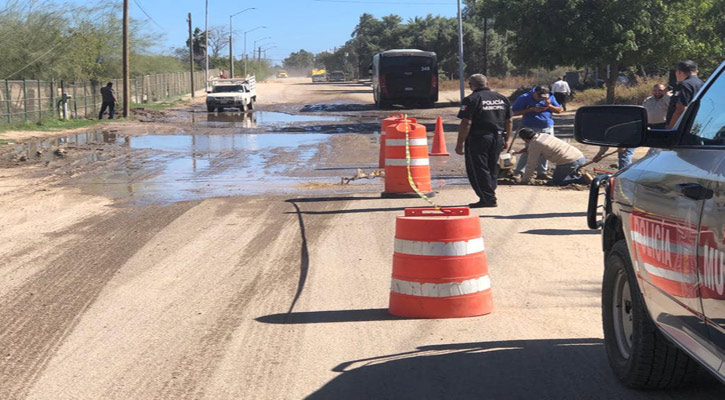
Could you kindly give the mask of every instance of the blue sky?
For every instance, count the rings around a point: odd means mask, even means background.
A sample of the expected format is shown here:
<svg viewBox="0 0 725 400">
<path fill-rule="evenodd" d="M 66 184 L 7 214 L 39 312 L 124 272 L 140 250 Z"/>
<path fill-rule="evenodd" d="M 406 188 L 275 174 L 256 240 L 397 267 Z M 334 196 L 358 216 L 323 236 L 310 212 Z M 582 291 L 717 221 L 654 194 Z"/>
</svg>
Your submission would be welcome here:
<svg viewBox="0 0 725 400">
<path fill-rule="evenodd" d="M 348 40 L 361 14 L 366 12 L 378 17 L 393 14 L 400 15 L 405 22 L 408 18 L 430 14 L 453 18 L 457 12 L 456 0 L 276 0 L 272 1 L 248 0 L 237 1 L 209 0 L 209 25 L 229 25 L 229 15 L 251 7 L 257 8 L 233 17 L 234 30 L 240 33 L 235 38 L 235 55 L 240 56 L 243 50 L 243 31 L 262 26 L 268 27 L 247 33 L 247 50 L 251 53 L 252 41 L 269 36 L 273 38 L 262 42 L 274 42 L 277 47 L 267 52 L 268 58 L 282 60 L 291 52 L 304 49 L 315 53 L 341 45 Z M 133 19 L 148 20 L 137 4 L 141 6 L 159 26 L 149 20 L 148 27 L 157 32 L 164 30 L 165 36 L 160 51 L 182 46 L 188 35 L 186 22 L 187 13 L 191 11 L 194 26 L 204 27 L 205 0 L 130 0 L 130 12 Z M 80 0 L 72 0 L 76 3 L 88 3 Z"/>
</svg>

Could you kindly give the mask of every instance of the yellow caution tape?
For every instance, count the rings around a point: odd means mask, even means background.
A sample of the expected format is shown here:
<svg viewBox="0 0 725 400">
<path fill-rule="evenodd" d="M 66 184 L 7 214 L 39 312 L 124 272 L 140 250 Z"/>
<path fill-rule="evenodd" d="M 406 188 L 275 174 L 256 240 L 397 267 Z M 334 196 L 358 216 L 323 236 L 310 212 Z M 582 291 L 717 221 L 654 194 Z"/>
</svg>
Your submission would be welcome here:
<svg viewBox="0 0 725 400">
<path fill-rule="evenodd" d="M 409 122 L 407 114 L 404 115 L 405 127 L 405 147 L 407 167 L 407 171 L 408 181 L 411 187 L 421 198 L 425 200 L 434 207 L 436 211 L 440 211 L 440 207 L 428 197 L 425 193 L 421 192 L 415 183 L 412 176 L 411 169 L 411 159 L 409 145 Z"/>
</svg>

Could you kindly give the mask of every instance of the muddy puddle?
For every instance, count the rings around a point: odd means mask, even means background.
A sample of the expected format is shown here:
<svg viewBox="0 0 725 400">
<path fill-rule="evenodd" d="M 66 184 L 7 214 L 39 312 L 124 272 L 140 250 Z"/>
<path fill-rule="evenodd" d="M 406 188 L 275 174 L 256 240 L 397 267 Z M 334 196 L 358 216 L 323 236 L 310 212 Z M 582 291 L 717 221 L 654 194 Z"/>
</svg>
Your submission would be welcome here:
<svg viewBox="0 0 725 400">
<path fill-rule="evenodd" d="M 35 165 L 31 176 L 55 175 L 61 177 L 59 185 L 80 188 L 85 192 L 135 204 L 161 203 L 238 195 L 291 194 L 340 194 L 381 192 L 384 181 L 375 175 L 349 181 L 342 178 L 359 176 L 361 171 L 371 175 L 377 168 L 379 122 L 366 122 L 342 116 L 297 115 L 266 111 L 210 113 L 189 109 L 176 111 L 164 117 L 177 121 L 182 117 L 197 123 L 189 125 L 168 124 L 162 127 L 163 134 L 155 134 L 151 124 L 148 128 L 92 131 L 66 136 L 6 145 L 0 148 L 0 162 L 7 167 Z M 459 184 L 459 179 L 433 178 L 434 187 Z M 205 125 L 214 123 L 239 126 L 232 130 L 211 130 Z M 272 128 L 253 129 L 265 125 Z M 437 169 L 436 162 L 432 161 L 432 168 Z M 305 129 L 297 130 L 300 123 Z M 143 130 L 151 133 L 143 136 Z"/>
<path fill-rule="evenodd" d="M 340 175 L 351 174 L 355 167 L 343 167 L 339 171 L 318 169 L 319 153 L 329 151 L 330 134 L 301 133 L 253 133 L 202 135 L 189 134 L 132 136 L 106 132 L 92 132 L 51 139 L 11 145 L 14 159 L 26 158 L 36 162 L 44 160 L 46 167 L 64 169 L 71 165 L 78 165 L 79 160 L 85 160 L 84 173 L 78 173 L 60 185 L 81 188 L 84 192 L 139 204 L 163 203 L 217 197 L 241 195 L 319 193 L 346 193 L 357 192 L 375 182 L 356 182 L 344 186 L 340 185 Z"/>
<path fill-rule="evenodd" d="M 190 122 L 195 125 L 214 127 L 232 127 L 252 129 L 270 127 L 287 126 L 299 124 L 322 123 L 328 123 L 345 121 L 346 117 L 335 116 L 301 115 L 266 111 L 240 112 L 229 110 L 221 112 L 209 112 L 199 109 L 194 109 L 175 113 L 170 118 L 173 120 Z"/>
</svg>

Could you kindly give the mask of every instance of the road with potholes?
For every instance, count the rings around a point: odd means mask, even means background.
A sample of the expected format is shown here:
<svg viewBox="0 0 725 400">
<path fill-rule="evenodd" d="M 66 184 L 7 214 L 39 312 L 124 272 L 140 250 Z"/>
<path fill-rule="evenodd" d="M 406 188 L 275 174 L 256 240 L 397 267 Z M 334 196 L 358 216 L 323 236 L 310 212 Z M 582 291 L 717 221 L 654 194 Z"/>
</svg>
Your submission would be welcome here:
<svg viewBox="0 0 725 400">
<path fill-rule="evenodd" d="M 0 398 L 77 399 L 263 399 L 480 398 L 503 399 L 712 399 L 725 397 L 723 387 L 704 373 L 693 388 L 670 392 L 636 392 L 621 387 L 610 373 L 603 348 L 599 297 L 602 268 L 598 233 L 586 229 L 584 214 L 587 191 L 536 186 L 500 186 L 498 208 L 477 210 L 485 240 L 495 305 L 494 313 L 477 318 L 425 320 L 394 318 L 387 313 L 395 219 L 407 207 L 426 206 L 421 199 L 380 199 L 381 180 L 339 186 L 340 177 L 377 167 L 376 122 L 386 115 L 371 108 L 369 88 L 353 84 L 311 84 L 293 79 L 260 84 L 260 110 L 270 113 L 292 113 L 313 119 L 265 122 L 234 113 L 206 115 L 199 103 L 86 132 L 54 133 L 8 133 L 18 143 L 0 148 L 0 258 Z M 461 156 L 433 163 L 434 199 L 440 205 L 463 205 L 476 200 L 464 177 Z M 407 110 L 429 126 L 439 114 L 445 118 L 449 148 L 455 140 L 455 93 L 443 93 L 443 104 L 434 110 Z M 559 120 L 564 137 L 573 116 L 565 114 Z"/>
</svg>

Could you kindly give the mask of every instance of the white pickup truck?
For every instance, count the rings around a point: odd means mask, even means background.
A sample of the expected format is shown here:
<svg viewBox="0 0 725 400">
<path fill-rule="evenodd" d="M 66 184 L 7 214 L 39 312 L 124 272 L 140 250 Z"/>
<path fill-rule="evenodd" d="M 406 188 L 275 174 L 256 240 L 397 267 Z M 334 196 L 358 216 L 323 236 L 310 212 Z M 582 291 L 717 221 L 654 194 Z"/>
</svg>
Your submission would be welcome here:
<svg viewBox="0 0 725 400">
<path fill-rule="evenodd" d="M 208 112 L 221 111 L 226 108 L 236 108 L 244 112 L 254 109 L 254 105 L 256 101 L 256 84 L 255 77 L 252 76 L 245 79 L 241 78 L 231 79 L 215 79 L 210 82 L 211 89 L 207 91 L 206 104 Z"/>
</svg>

